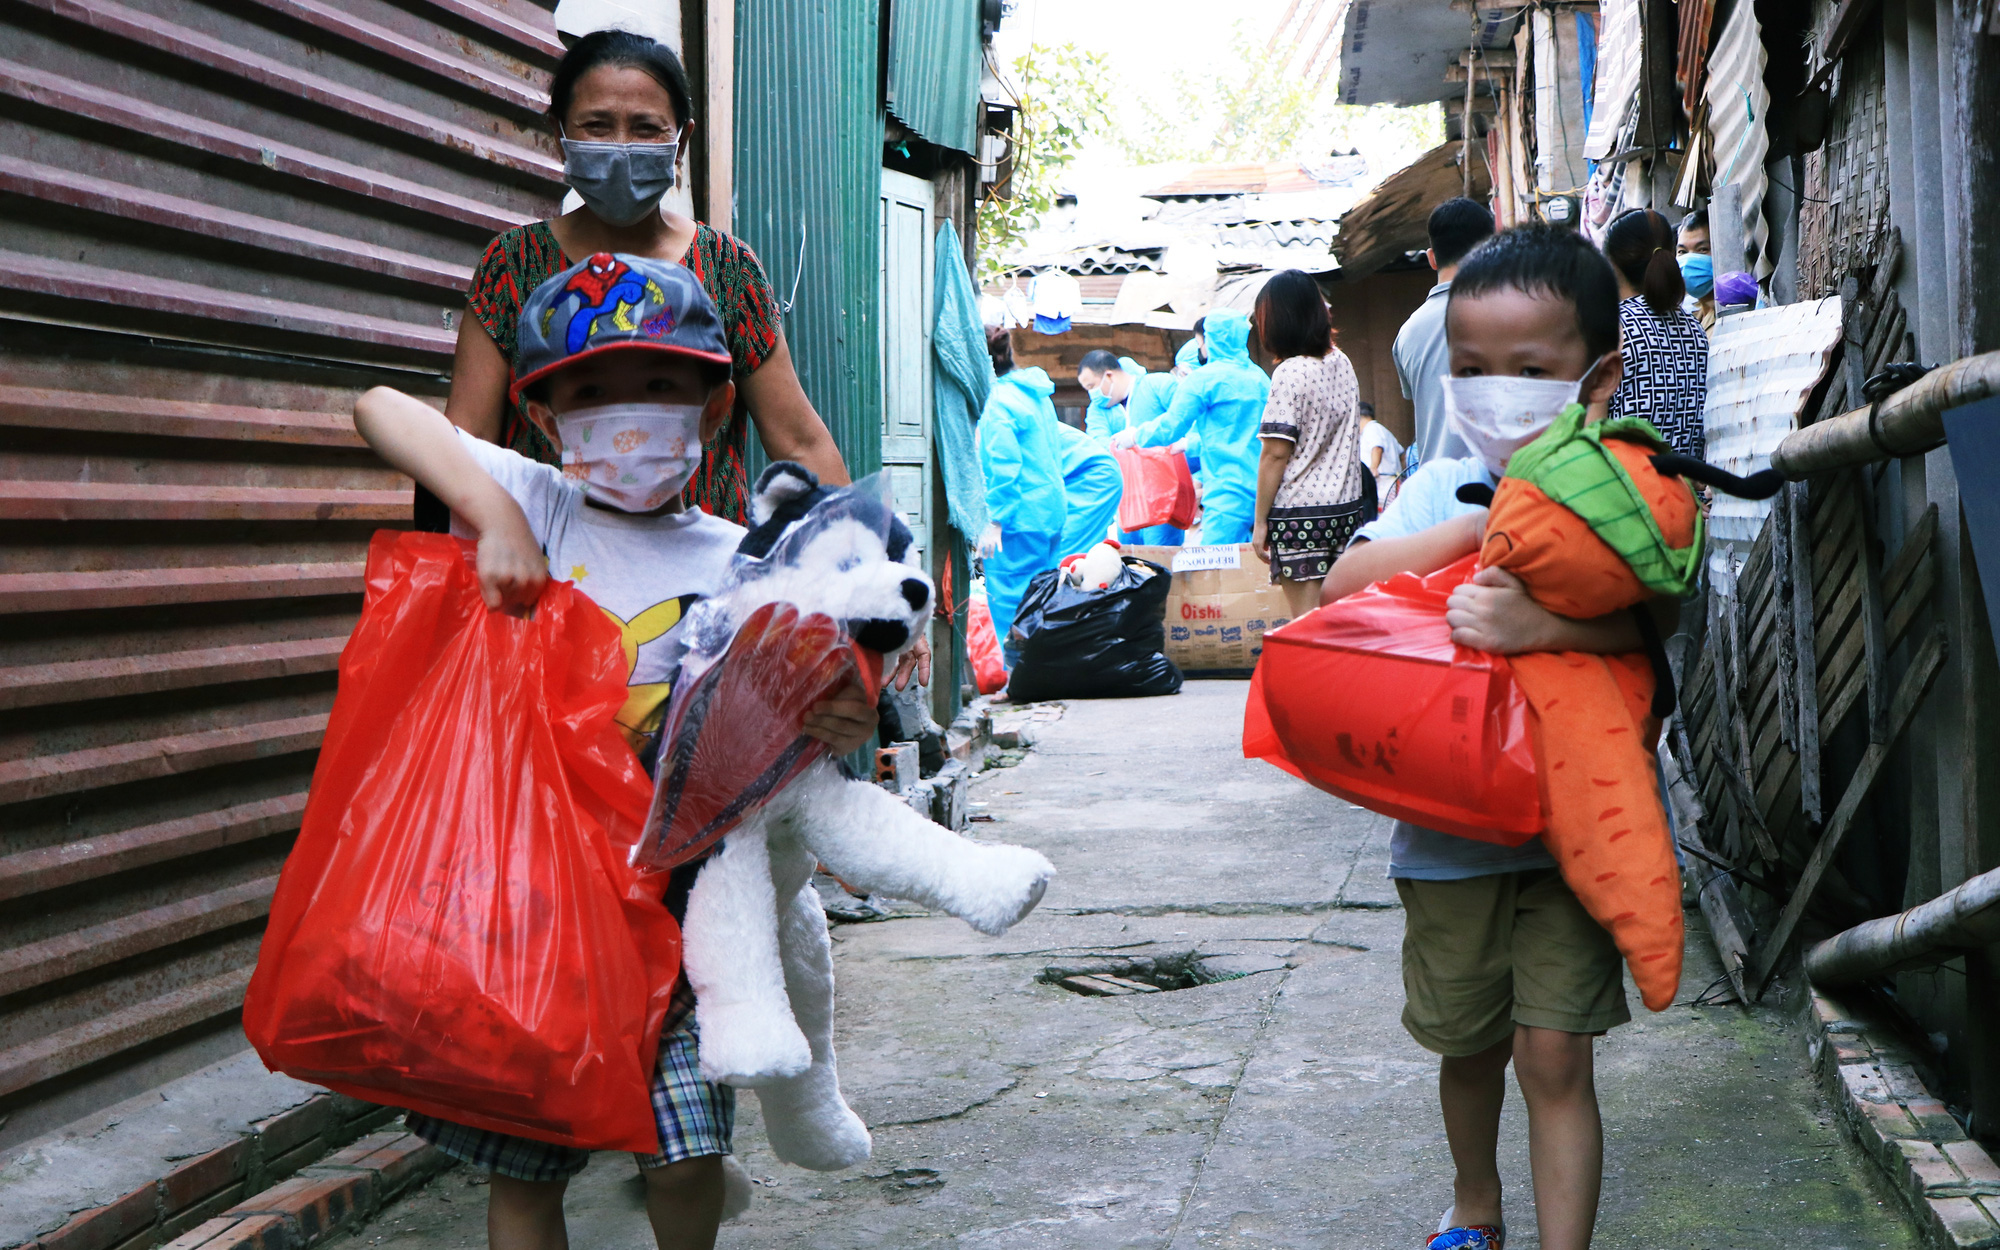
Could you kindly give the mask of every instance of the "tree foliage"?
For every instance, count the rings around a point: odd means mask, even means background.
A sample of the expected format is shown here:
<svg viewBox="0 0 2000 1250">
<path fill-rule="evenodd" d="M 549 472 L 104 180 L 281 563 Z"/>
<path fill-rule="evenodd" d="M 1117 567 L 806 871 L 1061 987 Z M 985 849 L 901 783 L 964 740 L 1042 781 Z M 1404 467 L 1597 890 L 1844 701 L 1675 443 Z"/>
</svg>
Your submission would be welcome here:
<svg viewBox="0 0 2000 1250">
<path fill-rule="evenodd" d="M 1071 42 L 1054 46 L 1034 44 L 1010 67 L 1019 92 L 1020 111 L 1014 122 L 1011 180 L 1005 198 L 994 194 L 981 203 L 978 221 L 983 267 L 989 277 L 1004 268 L 1004 259 L 1016 253 L 1022 241 L 1055 206 L 1063 173 L 1089 141 L 1115 137 L 1119 129 L 1110 109 L 1114 72 L 1103 53 L 1083 51 Z"/>
<path fill-rule="evenodd" d="M 1334 87 L 1306 79 L 1292 65 L 1296 49 L 1283 46 L 1273 49 L 1238 22 L 1232 30 L 1228 55 L 1218 56 L 1200 73 L 1177 72 L 1165 100 L 1139 100 L 1134 118 L 1114 135 L 1126 158 L 1137 164 L 1166 162 L 1247 163 L 1296 159 L 1311 165 L 1338 151 L 1360 149 L 1370 154 L 1372 165 L 1394 168 L 1443 141 L 1443 118 L 1438 107 L 1357 106 L 1340 104 Z"/>
</svg>

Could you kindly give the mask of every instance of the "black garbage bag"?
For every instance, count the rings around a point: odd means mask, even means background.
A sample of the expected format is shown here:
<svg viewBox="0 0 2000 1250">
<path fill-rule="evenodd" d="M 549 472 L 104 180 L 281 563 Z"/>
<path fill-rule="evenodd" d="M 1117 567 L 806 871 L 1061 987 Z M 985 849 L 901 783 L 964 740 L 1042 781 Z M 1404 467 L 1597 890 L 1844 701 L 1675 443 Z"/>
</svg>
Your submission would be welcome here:
<svg viewBox="0 0 2000 1250">
<path fill-rule="evenodd" d="M 1019 660 L 1009 673 L 1008 696 L 1018 702 L 1071 698 L 1130 697 L 1176 694 L 1184 676 L 1164 654 L 1164 612 L 1171 578 L 1161 565 L 1125 556 L 1125 567 L 1105 590 L 1084 590 L 1065 585 L 1060 570 L 1051 569 L 1030 580 L 1007 641 Z"/>
</svg>

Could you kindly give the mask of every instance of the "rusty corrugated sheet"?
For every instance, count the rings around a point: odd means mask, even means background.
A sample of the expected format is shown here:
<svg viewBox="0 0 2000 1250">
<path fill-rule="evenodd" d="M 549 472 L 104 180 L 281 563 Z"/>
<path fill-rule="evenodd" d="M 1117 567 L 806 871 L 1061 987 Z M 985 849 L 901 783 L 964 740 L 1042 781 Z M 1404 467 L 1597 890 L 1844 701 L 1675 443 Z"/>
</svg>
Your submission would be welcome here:
<svg viewBox="0 0 2000 1250">
<path fill-rule="evenodd" d="M 1427 222 L 1430 211 L 1440 202 L 1463 193 L 1464 183 L 1461 164 L 1465 146 L 1455 140 L 1434 148 L 1380 184 L 1341 218 L 1333 249 L 1340 263 L 1343 280 L 1353 281 L 1373 273 L 1410 252 L 1428 247 Z M 1485 162 L 1476 160 L 1470 187 L 1473 198 L 1485 199 L 1492 188 Z"/>
<path fill-rule="evenodd" d="M 1678 42 L 1675 79 L 1682 92 L 1682 108 L 1686 120 L 1691 126 L 1696 118 L 1705 83 L 1706 60 L 1714 11 L 1714 0 L 1678 0 Z"/>
<path fill-rule="evenodd" d="M 339 650 L 357 611 L 367 535 L 408 521 L 409 487 L 358 444 L 345 415 L 358 388 L 382 382 L 441 396 L 470 269 L 494 232 L 549 213 L 561 192 L 559 158 L 536 121 L 559 46 L 546 5 L 510 0 L 17 0 L 0 15 L 0 603 L 0 1146 L 34 1134 L 226 1045 L 278 869 L 295 831 L 332 695 Z"/>
</svg>

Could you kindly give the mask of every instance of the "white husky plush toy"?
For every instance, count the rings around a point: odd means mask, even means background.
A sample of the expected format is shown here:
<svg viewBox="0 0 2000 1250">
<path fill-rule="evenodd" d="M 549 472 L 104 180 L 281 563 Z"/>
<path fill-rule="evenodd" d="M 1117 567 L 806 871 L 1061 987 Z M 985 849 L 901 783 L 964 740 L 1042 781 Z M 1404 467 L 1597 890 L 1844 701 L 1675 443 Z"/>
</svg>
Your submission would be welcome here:
<svg viewBox="0 0 2000 1250">
<path fill-rule="evenodd" d="M 810 880 L 817 863 L 858 891 L 905 899 L 960 917 L 984 933 L 1000 934 L 1028 914 L 1041 898 L 1054 869 L 1042 855 L 1027 848 L 974 842 L 916 815 L 908 805 L 874 784 L 852 778 L 837 760 L 822 757 L 799 771 L 781 755 L 750 769 L 772 794 L 729 832 L 695 878 L 683 928 L 683 967 L 695 995 L 702 1075 L 708 1080 L 757 1089 L 770 1142 L 779 1158 L 806 1168 L 831 1171 L 864 1161 L 872 1150 L 868 1129 L 841 1099 L 832 1044 L 833 988 L 831 949 L 823 908 Z M 886 673 L 932 615 L 933 584 L 909 562 L 912 534 L 883 499 L 863 486 L 826 490 L 807 469 L 782 461 L 760 476 L 752 503 L 753 528 L 742 542 L 725 589 L 692 609 L 685 626 L 688 649 L 680 681 L 696 700 L 702 674 L 743 660 L 744 646 L 730 646 L 746 622 L 769 621 L 768 604 L 841 623 L 852 642 L 879 655 Z M 663 744 L 659 768 L 663 794 L 676 767 L 684 784 L 716 756 L 687 734 Z"/>
</svg>

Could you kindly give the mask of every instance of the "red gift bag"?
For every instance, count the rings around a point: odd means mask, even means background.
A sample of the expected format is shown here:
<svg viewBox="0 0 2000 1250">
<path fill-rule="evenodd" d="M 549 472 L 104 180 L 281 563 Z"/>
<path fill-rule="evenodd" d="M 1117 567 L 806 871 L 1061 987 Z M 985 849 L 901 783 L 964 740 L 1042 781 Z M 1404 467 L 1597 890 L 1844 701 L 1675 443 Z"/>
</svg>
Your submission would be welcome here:
<svg viewBox="0 0 2000 1250">
<path fill-rule="evenodd" d="M 1112 448 L 1123 477 L 1123 490 L 1118 511 L 1119 529 L 1129 532 L 1163 524 L 1184 530 L 1192 526 L 1198 514 L 1198 499 L 1185 455 L 1165 448 Z"/>
<path fill-rule="evenodd" d="M 990 695 L 998 692 L 1007 685 L 1007 674 L 987 601 L 984 597 L 976 595 L 970 599 L 968 610 L 967 649 L 978 692 L 983 695 Z"/>
<path fill-rule="evenodd" d="M 1243 754 L 1274 763 L 1316 786 L 1368 809 L 1427 828 L 1512 847 L 1545 829 L 1531 737 L 1530 712 L 1504 657 L 1453 645 L 1444 617 L 1448 594 L 1477 571 L 1476 555 L 1424 577 L 1400 573 L 1266 634 L 1246 709 Z"/>
<path fill-rule="evenodd" d="M 661 1024 L 679 966 L 679 930 L 661 902 L 661 884 L 626 866 L 652 788 L 612 719 L 627 695 L 619 628 L 570 584 L 551 582 L 527 620 L 487 609 L 480 598 L 472 545 L 439 534 L 381 532 L 370 545 L 364 612 L 341 657 L 339 687 L 296 845 L 283 871 L 243 1012 L 244 1029 L 269 1068 L 363 1099 L 404 1107 L 459 1123 L 569 1146 L 654 1153 L 660 1148 L 648 1092 Z"/>
</svg>

